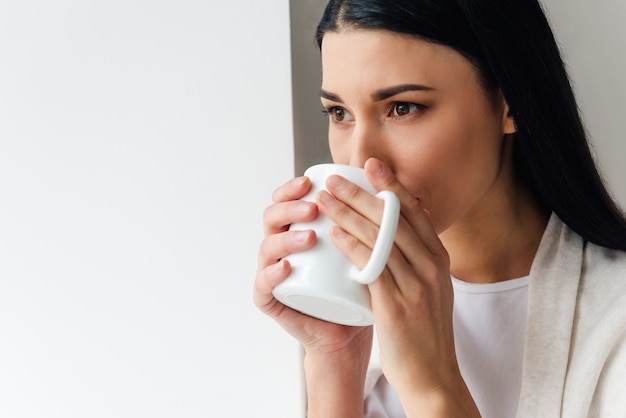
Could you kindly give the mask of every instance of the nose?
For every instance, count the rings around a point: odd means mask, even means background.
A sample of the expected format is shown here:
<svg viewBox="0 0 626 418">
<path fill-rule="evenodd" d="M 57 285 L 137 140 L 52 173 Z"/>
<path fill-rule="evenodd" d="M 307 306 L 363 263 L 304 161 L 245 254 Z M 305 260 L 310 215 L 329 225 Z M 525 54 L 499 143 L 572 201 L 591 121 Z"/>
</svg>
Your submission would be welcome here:
<svg viewBox="0 0 626 418">
<path fill-rule="evenodd" d="M 351 166 L 364 167 L 365 162 L 371 157 L 375 157 L 382 160 L 386 160 L 384 150 L 385 141 L 381 130 L 377 128 L 375 124 L 367 123 L 358 124 L 354 127 L 350 141 L 351 146 L 349 163 Z"/>
</svg>

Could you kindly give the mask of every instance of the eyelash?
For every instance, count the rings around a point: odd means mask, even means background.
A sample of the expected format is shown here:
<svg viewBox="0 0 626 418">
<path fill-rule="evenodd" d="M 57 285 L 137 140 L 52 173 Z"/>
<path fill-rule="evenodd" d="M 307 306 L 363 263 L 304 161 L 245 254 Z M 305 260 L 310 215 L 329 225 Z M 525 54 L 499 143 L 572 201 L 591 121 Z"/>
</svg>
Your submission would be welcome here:
<svg viewBox="0 0 626 418">
<path fill-rule="evenodd" d="M 336 106 L 333 106 L 329 107 L 323 107 L 321 110 L 321 111 L 325 116 L 329 116 L 337 107 Z"/>
<path fill-rule="evenodd" d="M 387 114 L 395 118 L 400 118 L 404 116 L 408 116 L 410 114 L 414 113 L 414 111 L 409 110 L 409 114 L 395 116 L 390 114 L 395 111 L 394 110 L 400 105 L 404 105 L 410 107 L 408 108 L 415 107 L 415 111 L 423 111 L 427 109 L 427 107 L 423 105 L 415 103 L 397 101 L 399 102 L 392 102 L 389 107 L 388 110 Z"/>
<path fill-rule="evenodd" d="M 344 109 L 339 106 L 329 106 L 331 107 L 326 107 L 322 108 L 322 112 L 325 116 L 329 118 L 333 116 L 336 111 L 340 109 L 344 111 L 345 113 L 345 109 Z"/>
<path fill-rule="evenodd" d="M 408 111 L 410 112 L 408 114 L 395 116 L 391 113 L 400 105 L 405 105 L 409 107 L 415 107 L 416 111 L 423 111 L 427 109 L 427 106 L 415 103 L 407 102 L 397 101 L 395 102 L 391 102 L 389 106 L 387 111 L 387 115 L 394 118 L 401 118 L 409 115 L 415 112 Z M 345 109 L 340 106 L 330 106 L 322 109 L 322 112 L 325 116 L 330 117 L 338 110 L 342 110 L 346 113 Z M 337 123 L 341 123 L 343 121 L 336 121 Z"/>
</svg>

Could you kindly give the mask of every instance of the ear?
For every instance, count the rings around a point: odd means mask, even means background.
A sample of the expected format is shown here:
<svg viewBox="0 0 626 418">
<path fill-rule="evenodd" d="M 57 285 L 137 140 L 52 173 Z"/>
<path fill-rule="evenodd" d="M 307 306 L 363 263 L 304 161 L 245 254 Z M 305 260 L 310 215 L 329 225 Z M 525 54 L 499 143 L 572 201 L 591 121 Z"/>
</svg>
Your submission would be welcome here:
<svg viewBox="0 0 626 418">
<path fill-rule="evenodd" d="M 517 130 L 515 121 L 511 113 L 507 102 L 503 99 L 503 104 L 502 109 L 503 107 L 502 118 L 502 130 L 504 134 L 514 134 Z"/>
</svg>

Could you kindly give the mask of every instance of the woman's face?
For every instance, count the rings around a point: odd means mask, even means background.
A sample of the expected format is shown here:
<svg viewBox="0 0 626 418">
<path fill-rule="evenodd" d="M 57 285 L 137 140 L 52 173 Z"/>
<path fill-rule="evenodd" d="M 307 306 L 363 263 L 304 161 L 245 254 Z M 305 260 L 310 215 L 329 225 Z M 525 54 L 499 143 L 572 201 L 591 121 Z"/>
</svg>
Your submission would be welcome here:
<svg viewBox="0 0 626 418">
<path fill-rule="evenodd" d="M 322 104 L 329 114 L 329 142 L 333 160 L 338 163 L 362 167 L 368 158 L 375 157 L 387 164 L 403 184 L 429 212 L 438 234 L 460 220 L 478 219 L 493 209 L 505 195 L 512 182 L 510 147 L 503 134 L 514 132 L 514 124 L 503 99 L 487 93 L 481 85 L 475 67 L 459 53 L 449 48 L 409 36 L 378 30 L 348 30 L 325 34 L 322 45 L 323 80 L 321 94 Z"/>
</svg>

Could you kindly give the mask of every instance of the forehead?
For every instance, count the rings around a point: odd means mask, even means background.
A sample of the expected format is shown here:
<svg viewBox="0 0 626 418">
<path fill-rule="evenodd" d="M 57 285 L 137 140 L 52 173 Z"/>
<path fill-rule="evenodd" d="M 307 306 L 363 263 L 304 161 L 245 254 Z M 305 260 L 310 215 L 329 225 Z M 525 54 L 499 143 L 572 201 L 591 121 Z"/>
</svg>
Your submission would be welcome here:
<svg viewBox="0 0 626 418">
<path fill-rule="evenodd" d="M 477 81 L 476 71 L 472 63 L 459 53 L 451 48 L 408 35 L 381 30 L 356 29 L 325 33 L 322 45 L 323 89 L 330 90 L 344 88 L 348 85 L 360 85 L 361 89 L 379 88 L 383 85 L 401 84 L 410 82 L 428 85 L 434 88 L 452 87 L 460 83 L 464 84 L 470 81 Z"/>
</svg>

